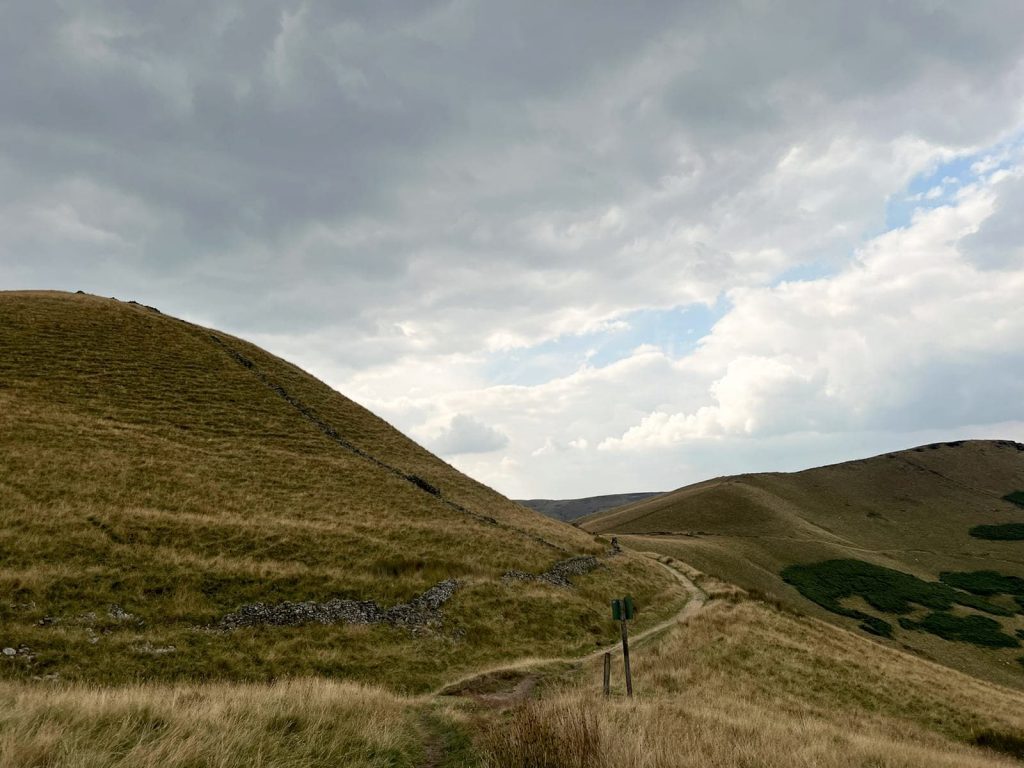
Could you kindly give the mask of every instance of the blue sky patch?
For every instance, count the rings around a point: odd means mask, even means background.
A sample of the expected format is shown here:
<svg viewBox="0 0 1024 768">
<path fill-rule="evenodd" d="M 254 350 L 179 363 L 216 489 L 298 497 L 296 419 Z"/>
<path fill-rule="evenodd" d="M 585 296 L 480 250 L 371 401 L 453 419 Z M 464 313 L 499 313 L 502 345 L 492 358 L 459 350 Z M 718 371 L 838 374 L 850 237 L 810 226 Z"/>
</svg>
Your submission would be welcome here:
<svg viewBox="0 0 1024 768">
<path fill-rule="evenodd" d="M 667 309 L 645 309 L 632 312 L 619 318 L 626 326 L 591 333 L 563 336 L 536 346 L 493 355 L 486 366 L 486 375 L 490 383 L 534 386 L 570 374 L 586 364 L 600 368 L 627 357 L 638 347 L 645 344 L 656 346 L 671 357 L 678 358 L 692 351 L 700 339 L 709 333 L 712 327 L 728 310 L 729 302 L 721 297 L 712 307 L 699 304 Z"/>
</svg>

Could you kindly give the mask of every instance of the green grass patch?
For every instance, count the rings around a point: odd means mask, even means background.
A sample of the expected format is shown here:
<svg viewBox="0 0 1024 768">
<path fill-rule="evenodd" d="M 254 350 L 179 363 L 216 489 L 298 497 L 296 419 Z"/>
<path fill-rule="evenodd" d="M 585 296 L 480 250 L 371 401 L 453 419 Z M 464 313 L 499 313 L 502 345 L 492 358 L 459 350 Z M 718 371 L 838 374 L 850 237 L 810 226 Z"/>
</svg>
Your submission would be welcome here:
<svg viewBox="0 0 1024 768">
<path fill-rule="evenodd" d="M 990 540 L 1015 541 L 1024 540 L 1024 523 L 1010 523 L 1006 524 L 984 525 L 975 526 L 969 530 L 969 535 L 975 538 Z"/>
<path fill-rule="evenodd" d="M 973 572 L 944 572 L 940 574 L 940 580 L 944 583 L 955 588 L 969 592 L 976 595 L 987 596 L 1002 594 L 1024 596 L 1024 579 L 1014 576 L 1007 576 L 994 571 L 975 571 Z"/>
<path fill-rule="evenodd" d="M 904 617 L 899 622 L 904 629 L 925 631 L 934 634 L 947 640 L 965 642 L 984 647 L 995 648 L 1021 647 L 1018 640 L 1002 631 L 1002 626 L 993 619 L 979 615 L 959 616 L 943 611 L 933 611 L 925 616 L 920 622 Z"/>
</svg>

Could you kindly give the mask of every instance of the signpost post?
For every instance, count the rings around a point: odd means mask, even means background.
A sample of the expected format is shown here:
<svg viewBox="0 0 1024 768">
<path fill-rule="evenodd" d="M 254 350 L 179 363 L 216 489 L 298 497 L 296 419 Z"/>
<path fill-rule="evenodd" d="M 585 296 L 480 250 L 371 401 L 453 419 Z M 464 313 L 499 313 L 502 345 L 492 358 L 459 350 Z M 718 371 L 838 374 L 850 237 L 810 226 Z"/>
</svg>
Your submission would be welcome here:
<svg viewBox="0 0 1024 768">
<path fill-rule="evenodd" d="M 613 620 L 618 620 L 620 623 L 623 652 L 627 696 L 632 698 L 632 684 L 628 640 L 627 622 L 632 619 L 635 613 L 635 609 L 631 595 L 621 599 L 616 599 L 611 602 Z M 606 670 L 609 668 L 606 660 Z M 609 675 L 606 671 L 606 681 Z"/>
</svg>

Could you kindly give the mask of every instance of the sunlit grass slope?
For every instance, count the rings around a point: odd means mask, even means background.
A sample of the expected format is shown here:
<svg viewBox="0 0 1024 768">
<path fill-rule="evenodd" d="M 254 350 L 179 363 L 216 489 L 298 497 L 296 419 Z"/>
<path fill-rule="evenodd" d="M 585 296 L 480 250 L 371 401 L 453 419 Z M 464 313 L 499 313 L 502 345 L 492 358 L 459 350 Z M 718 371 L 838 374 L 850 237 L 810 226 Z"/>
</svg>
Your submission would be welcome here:
<svg viewBox="0 0 1024 768">
<path fill-rule="evenodd" d="M 674 628 L 662 641 L 636 648 L 633 653 L 634 701 L 625 700 L 617 667 L 613 696 L 605 701 L 597 694 L 601 669 L 596 665 L 577 683 L 547 692 L 542 699 L 498 719 L 478 741 L 491 766 L 534 765 L 598 768 L 732 768 L 737 765 L 764 768 L 838 768 L 845 765 L 878 768 L 973 768 L 1020 765 L 1008 755 L 1024 751 L 1024 695 L 878 644 L 855 633 L 733 593 L 714 600 L 686 624 Z"/>
<path fill-rule="evenodd" d="M 796 607 L 853 627 L 863 625 L 863 618 L 842 618 L 807 599 L 781 578 L 789 566 L 837 562 L 817 569 L 824 579 L 849 569 L 851 559 L 908 575 L 932 585 L 944 574 L 958 573 L 960 586 L 979 580 L 970 574 L 989 571 L 1011 577 L 1024 577 L 1024 541 L 983 539 L 971 534 L 979 526 L 1024 522 L 1024 509 L 1005 497 L 1024 487 L 1024 446 L 1010 441 L 966 441 L 933 445 L 795 473 L 769 473 L 720 478 L 686 487 L 645 502 L 600 513 L 581 521 L 585 531 L 632 534 L 623 540 L 634 546 L 661 551 L 742 586 L 778 597 Z M 1012 592 L 985 598 L 1007 617 L 969 607 L 971 600 L 944 609 L 912 602 L 896 611 L 879 611 L 864 601 L 888 590 L 883 581 L 898 583 L 902 577 L 892 574 L 840 599 L 848 616 L 874 616 L 894 628 L 892 641 L 967 671 L 1014 685 L 1024 685 L 1024 643 L 1019 647 L 993 648 L 944 638 L 930 631 L 983 638 L 996 621 L 1008 646 L 1021 641 L 1024 619 Z M 909 592 L 937 592 L 915 581 L 908 583 Z M 845 588 L 838 574 L 835 589 Z"/>
<path fill-rule="evenodd" d="M 607 596 L 631 590 L 646 605 L 659 605 L 644 620 L 671 609 L 676 594 L 669 578 L 640 557 L 609 557 L 598 570 L 575 578 L 575 589 L 501 580 L 507 569 L 540 572 L 570 556 L 603 553 L 607 546 L 590 535 L 530 512 L 457 471 L 366 410 L 302 371 L 242 340 L 177 320 L 143 306 L 85 295 L 0 292 L 0 646 L 30 650 L 0 659 L 0 676 L 116 682 L 141 678 L 262 680 L 301 673 L 346 676 L 418 691 L 441 682 L 446 674 L 504 657 L 581 652 L 614 633 L 606 609 Z M 421 631 L 385 626 L 313 625 L 212 631 L 208 628 L 244 603 L 343 599 L 374 600 L 384 607 L 407 601 L 448 577 L 461 582 L 438 627 Z"/>
</svg>

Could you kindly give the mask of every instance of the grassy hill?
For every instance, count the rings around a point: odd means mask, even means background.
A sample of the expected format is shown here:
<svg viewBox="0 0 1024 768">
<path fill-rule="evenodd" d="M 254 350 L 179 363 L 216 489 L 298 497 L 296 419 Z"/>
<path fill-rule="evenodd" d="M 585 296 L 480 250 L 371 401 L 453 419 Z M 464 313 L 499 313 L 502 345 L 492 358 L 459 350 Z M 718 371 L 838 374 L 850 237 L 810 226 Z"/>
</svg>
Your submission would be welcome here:
<svg viewBox="0 0 1024 768">
<path fill-rule="evenodd" d="M 653 492 L 639 492 L 637 493 L 614 494 L 575 499 L 565 499 L 561 500 L 543 499 L 517 500 L 518 503 L 552 518 L 567 522 L 608 509 L 622 506 L 651 498 L 660 494 Z"/>
<path fill-rule="evenodd" d="M 684 622 L 632 646 L 635 699 L 625 699 L 619 658 L 613 665 L 611 697 L 600 696 L 601 661 L 598 657 L 571 671 L 558 663 L 512 670 L 480 692 L 461 696 L 404 697 L 372 687 L 314 679 L 291 680 L 270 684 L 151 684 L 99 689 L 84 685 L 50 686 L 0 682 L 0 768 L 25 766 L 147 768 L 314 766 L 496 768 L 531 766 L 608 768 L 764 766 L 768 768 L 840 768 L 851 766 L 898 768 L 1008 768 L 1024 755 L 1024 695 L 873 642 L 864 636 L 754 600 L 736 589 L 674 563 L 697 581 L 708 602 Z"/>
<path fill-rule="evenodd" d="M 972 673 L 1017 686 L 1024 685 L 1024 542 L 1013 533 L 1024 520 L 1024 509 L 1014 494 L 1024 489 L 1024 446 L 1010 441 L 965 441 L 933 445 L 800 472 L 752 474 L 712 479 L 652 499 L 589 516 L 578 523 L 585 531 L 622 534 L 624 543 L 669 554 L 700 569 L 815 614 L 881 636 L 896 644 Z"/>
<path fill-rule="evenodd" d="M 351 678 L 416 692 L 437 685 L 450 675 L 497 659 L 581 652 L 615 635 L 606 609 L 608 595 L 631 592 L 650 609 L 645 622 L 672 611 L 681 598 L 670 577 L 642 557 L 606 557 L 607 544 L 586 533 L 535 514 L 460 473 L 366 410 L 297 368 L 240 339 L 180 321 L 145 306 L 81 294 L 0 292 L 0 647 L 0 677 L 116 682 L 136 680 L 266 680 L 306 673 Z M 531 579 L 567 561 L 568 584 Z"/>
</svg>

